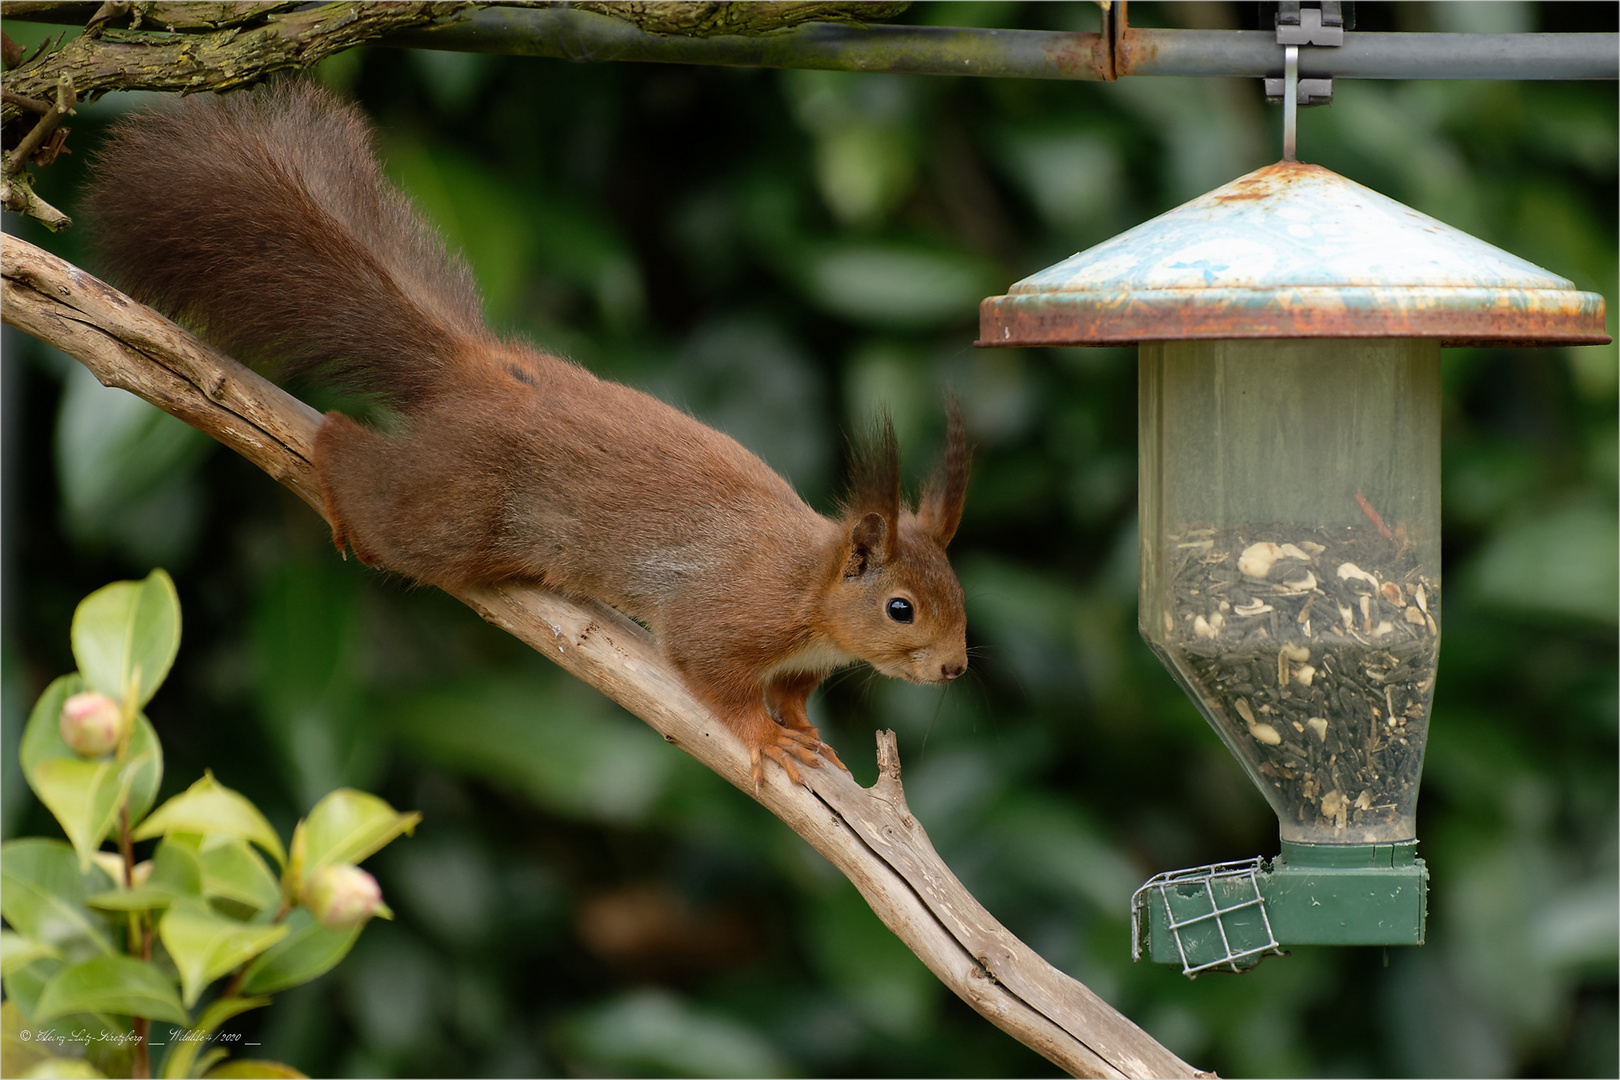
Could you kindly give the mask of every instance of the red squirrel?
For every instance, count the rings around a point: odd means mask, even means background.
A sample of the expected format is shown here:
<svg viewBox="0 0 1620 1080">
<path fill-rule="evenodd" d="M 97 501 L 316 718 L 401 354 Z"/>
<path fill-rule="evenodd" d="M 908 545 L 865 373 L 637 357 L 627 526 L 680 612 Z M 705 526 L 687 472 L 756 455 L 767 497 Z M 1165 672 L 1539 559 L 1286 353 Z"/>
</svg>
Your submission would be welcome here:
<svg viewBox="0 0 1620 1080">
<path fill-rule="evenodd" d="M 748 749 L 756 794 L 769 757 L 801 784 L 798 766 L 843 765 L 806 716 L 806 697 L 833 669 L 857 661 L 916 684 L 948 684 L 967 669 L 963 594 L 945 554 L 962 514 L 970 458 L 962 423 L 950 409 L 945 457 L 914 511 L 904 506 L 893 426 L 885 425 L 857 459 L 841 516 L 832 520 L 813 511 L 783 478 L 740 444 L 674 407 L 522 342 L 499 339 L 486 325 L 470 271 L 381 173 L 362 114 L 311 84 L 295 82 L 226 99 L 198 97 L 119 121 L 99 154 L 84 207 L 95 244 L 115 282 L 239 358 L 371 394 L 400 417 L 388 432 L 329 411 L 318 429 L 313 461 L 335 544 L 370 564 L 451 590 L 516 578 L 609 603 L 651 627 L 663 655 Z"/>
</svg>

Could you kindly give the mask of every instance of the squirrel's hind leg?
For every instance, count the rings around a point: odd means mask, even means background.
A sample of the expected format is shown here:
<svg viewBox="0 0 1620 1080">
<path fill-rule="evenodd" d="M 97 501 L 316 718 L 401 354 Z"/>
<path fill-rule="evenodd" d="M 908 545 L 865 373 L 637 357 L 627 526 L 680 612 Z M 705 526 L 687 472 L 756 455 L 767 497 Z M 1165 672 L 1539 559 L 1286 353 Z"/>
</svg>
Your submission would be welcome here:
<svg viewBox="0 0 1620 1080">
<path fill-rule="evenodd" d="M 339 468 L 333 466 L 334 461 L 351 460 L 366 443 L 382 437 L 342 414 L 331 412 L 326 414 L 317 432 L 314 459 L 316 478 L 332 533 L 332 541 L 339 553 L 345 556 L 351 550 L 362 563 L 373 567 L 380 562 L 378 555 L 364 545 L 364 541 L 356 537 L 346 519 L 339 484 Z"/>
<path fill-rule="evenodd" d="M 498 519 L 507 496 L 498 473 L 476 452 L 479 433 L 429 410 L 413 417 L 404 433 L 388 434 L 360 424 L 340 413 L 328 413 L 317 432 L 313 462 L 335 542 L 341 551 L 345 543 L 368 565 L 378 565 L 428 584 L 454 588 L 512 577 L 520 573 L 500 545 Z"/>
</svg>

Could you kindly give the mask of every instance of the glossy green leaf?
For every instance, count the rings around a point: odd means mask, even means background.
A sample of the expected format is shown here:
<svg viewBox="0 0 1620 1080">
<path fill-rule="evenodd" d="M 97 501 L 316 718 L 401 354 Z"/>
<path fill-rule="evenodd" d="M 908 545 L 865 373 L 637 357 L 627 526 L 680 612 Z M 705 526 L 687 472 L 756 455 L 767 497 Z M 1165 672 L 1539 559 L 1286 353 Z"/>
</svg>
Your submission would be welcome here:
<svg viewBox="0 0 1620 1080">
<path fill-rule="evenodd" d="M 234 1059 L 215 1067 L 204 1074 L 206 1080 L 306 1080 L 306 1074 L 284 1063 L 258 1059 Z"/>
<path fill-rule="evenodd" d="M 199 1016 L 189 1034 L 196 1036 L 209 1036 L 222 1024 L 236 1015 L 270 1004 L 270 997 L 225 997 L 212 1002 Z M 202 1039 L 193 1038 L 174 1045 L 164 1062 L 162 1075 L 168 1080 L 184 1080 L 196 1073 L 205 1072 L 211 1063 L 207 1055 L 200 1063 L 197 1056 L 206 1043 Z M 210 1054 L 218 1054 L 212 1061 L 224 1056 L 227 1052 L 217 1049 Z"/>
<path fill-rule="evenodd" d="M 198 853 L 202 875 L 202 892 L 208 897 L 232 900 L 259 911 L 272 910 L 281 901 L 281 888 L 275 876 L 258 853 L 244 839 L 217 837 L 209 837 Z"/>
<path fill-rule="evenodd" d="M 133 833 L 134 839 L 141 840 L 176 832 L 198 834 L 206 837 L 218 835 L 234 836 L 257 844 L 281 862 L 285 863 L 285 853 L 281 840 L 252 802 L 237 792 L 222 785 L 209 772 L 186 791 L 170 799 L 145 819 Z"/>
<path fill-rule="evenodd" d="M 59 723 L 61 711 L 67 699 L 85 688 L 82 680 L 76 673 L 58 677 L 49 685 L 36 702 L 30 714 L 19 748 L 19 756 L 24 776 L 29 775 L 39 763 L 51 758 L 77 759 L 77 755 L 61 740 Z"/>
<path fill-rule="evenodd" d="M 197 852 L 201 838 L 184 834 L 166 835 L 153 854 L 153 868 L 146 884 L 161 886 L 181 895 L 201 898 L 203 888 L 203 872 L 201 862 Z"/>
<path fill-rule="evenodd" d="M 133 889 L 116 888 L 91 895 L 86 901 L 89 906 L 107 910 L 146 910 L 166 908 L 177 899 L 186 898 L 202 899 L 203 893 L 201 864 L 196 850 L 201 838 L 178 834 L 166 838 L 158 846 L 154 854 L 151 874 L 143 884 Z"/>
<path fill-rule="evenodd" d="M 166 676 L 178 651 L 181 627 L 180 606 L 174 584 L 165 571 L 156 568 L 144 581 L 116 582 L 94 592 L 78 605 L 72 622 L 71 637 L 74 656 L 86 686 L 121 701 L 133 690 L 137 706 L 145 706 Z"/>
<path fill-rule="evenodd" d="M 51 758 L 38 764 L 27 778 L 35 793 L 56 818 L 76 852 L 81 871 L 87 871 L 93 863 L 91 857 L 117 823 L 119 812 L 140 762 L 131 761 L 121 765 L 113 759 L 92 761 Z"/>
<path fill-rule="evenodd" d="M 114 950 L 101 920 L 85 907 L 86 884 L 72 849 L 60 841 L 26 837 L 0 845 L 0 912 L 13 929 L 31 940 L 52 945 L 73 958 L 88 950 L 110 953 Z M 105 882 L 106 876 L 97 871 L 94 879 Z"/>
<path fill-rule="evenodd" d="M 163 757 L 161 745 L 152 726 L 144 714 L 137 714 L 126 761 L 136 765 L 130 784 L 128 797 L 130 825 L 134 826 L 142 820 L 154 804 L 163 776 Z"/>
<path fill-rule="evenodd" d="M 302 839 L 300 881 L 305 880 L 326 866 L 342 863 L 359 863 L 403 833 L 409 834 L 421 819 L 420 813 L 398 813 L 382 798 L 352 789 L 339 789 L 322 798 L 299 827 Z"/>
<path fill-rule="evenodd" d="M 185 1007 L 190 1008 L 209 984 L 286 937 L 289 931 L 286 925 L 253 925 L 215 913 L 203 903 L 178 899 L 167 911 L 159 922 L 159 934 L 179 973 Z"/>
<path fill-rule="evenodd" d="M 318 925 L 306 909 L 299 907 L 292 910 L 282 924 L 290 930 L 287 936 L 253 961 L 247 971 L 240 989 L 243 994 L 268 994 L 308 982 L 331 969 L 347 954 L 359 936 L 360 928 L 340 932 L 328 930 Z"/>
<path fill-rule="evenodd" d="M 34 1020 L 41 1023 L 68 1014 L 86 1012 L 104 1012 L 148 1018 L 186 1026 L 190 1022 L 172 983 L 151 963 L 125 956 L 103 956 L 65 967 L 47 983 L 35 1007 Z"/>
<path fill-rule="evenodd" d="M 49 943 L 34 941 L 15 931 L 0 930 L 0 976 L 9 975 L 31 964 L 37 960 L 46 958 L 61 959 L 61 951 Z"/>
<path fill-rule="evenodd" d="M 91 894 L 86 901 L 89 906 L 98 910 L 120 912 L 158 910 L 166 908 L 178 898 L 174 892 L 164 889 L 144 885 L 133 889 L 114 889 Z"/>
<path fill-rule="evenodd" d="M 24 776 L 31 777 L 36 767 L 48 760 L 58 759 L 76 761 L 84 761 L 62 741 L 59 723 L 62 706 L 70 696 L 84 689 L 84 681 L 75 674 L 60 677 L 52 682 L 38 700 L 32 710 L 20 744 L 19 755 Z M 129 799 L 131 824 L 139 822 L 153 804 L 162 779 L 163 765 L 161 745 L 151 724 L 143 714 L 138 714 L 125 761 L 141 761 L 131 780 Z"/>
</svg>

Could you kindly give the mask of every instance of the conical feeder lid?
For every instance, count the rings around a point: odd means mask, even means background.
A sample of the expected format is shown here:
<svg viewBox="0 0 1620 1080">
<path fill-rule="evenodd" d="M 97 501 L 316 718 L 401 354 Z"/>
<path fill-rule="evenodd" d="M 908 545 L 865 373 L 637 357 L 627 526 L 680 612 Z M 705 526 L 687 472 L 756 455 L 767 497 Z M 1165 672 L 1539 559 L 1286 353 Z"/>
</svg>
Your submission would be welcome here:
<svg viewBox="0 0 1620 1080">
<path fill-rule="evenodd" d="M 1576 290 L 1574 283 L 1317 165 L 1283 162 L 1259 169 L 1014 284 L 1006 294 L 982 302 L 980 346 L 1097 345 L 1193 339 L 1295 338 L 1439 338 L 1444 345 L 1607 344 L 1602 296 Z"/>
</svg>

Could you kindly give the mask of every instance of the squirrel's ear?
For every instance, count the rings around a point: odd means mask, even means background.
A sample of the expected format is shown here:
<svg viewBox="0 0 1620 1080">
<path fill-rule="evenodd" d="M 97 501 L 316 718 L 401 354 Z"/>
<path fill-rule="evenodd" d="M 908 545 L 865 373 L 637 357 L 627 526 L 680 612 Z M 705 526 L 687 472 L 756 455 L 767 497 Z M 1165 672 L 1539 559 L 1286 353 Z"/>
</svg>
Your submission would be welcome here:
<svg viewBox="0 0 1620 1080">
<path fill-rule="evenodd" d="M 901 494 L 901 481 L 897 440 L 891 419 L 886 412 L 880 416 L 863 442 L 852 449 L 852 467 L 849 493 L 845 501 L 845 519 L 852 522 L 851 537 L 856 549 L 862 548 L 862 536 L 875 537 L 877 542 L 868 545 L 879 564 L 893 560 L 897 549 Z"/>
<path fill-rule="evenodd" d="M 953 537 L 962 517 L 971 459 L 971 449 L 968 443 L 958 404 L 953 397 L 948 404 L 946 443 L 944 459 L 926 487 L 919 507 L 918 518 L 922 530 L 944 548 Z"/>
<path fill-rule="evenodd" d="M 857 577 L 886 563 L 891 555 L 896 531 L 882 515 L 874 512 L 865 514 L 856 519 L 850 529 L 849 538 L 850 547 L 845 569 L 846 577 Z"/>
</svg>

